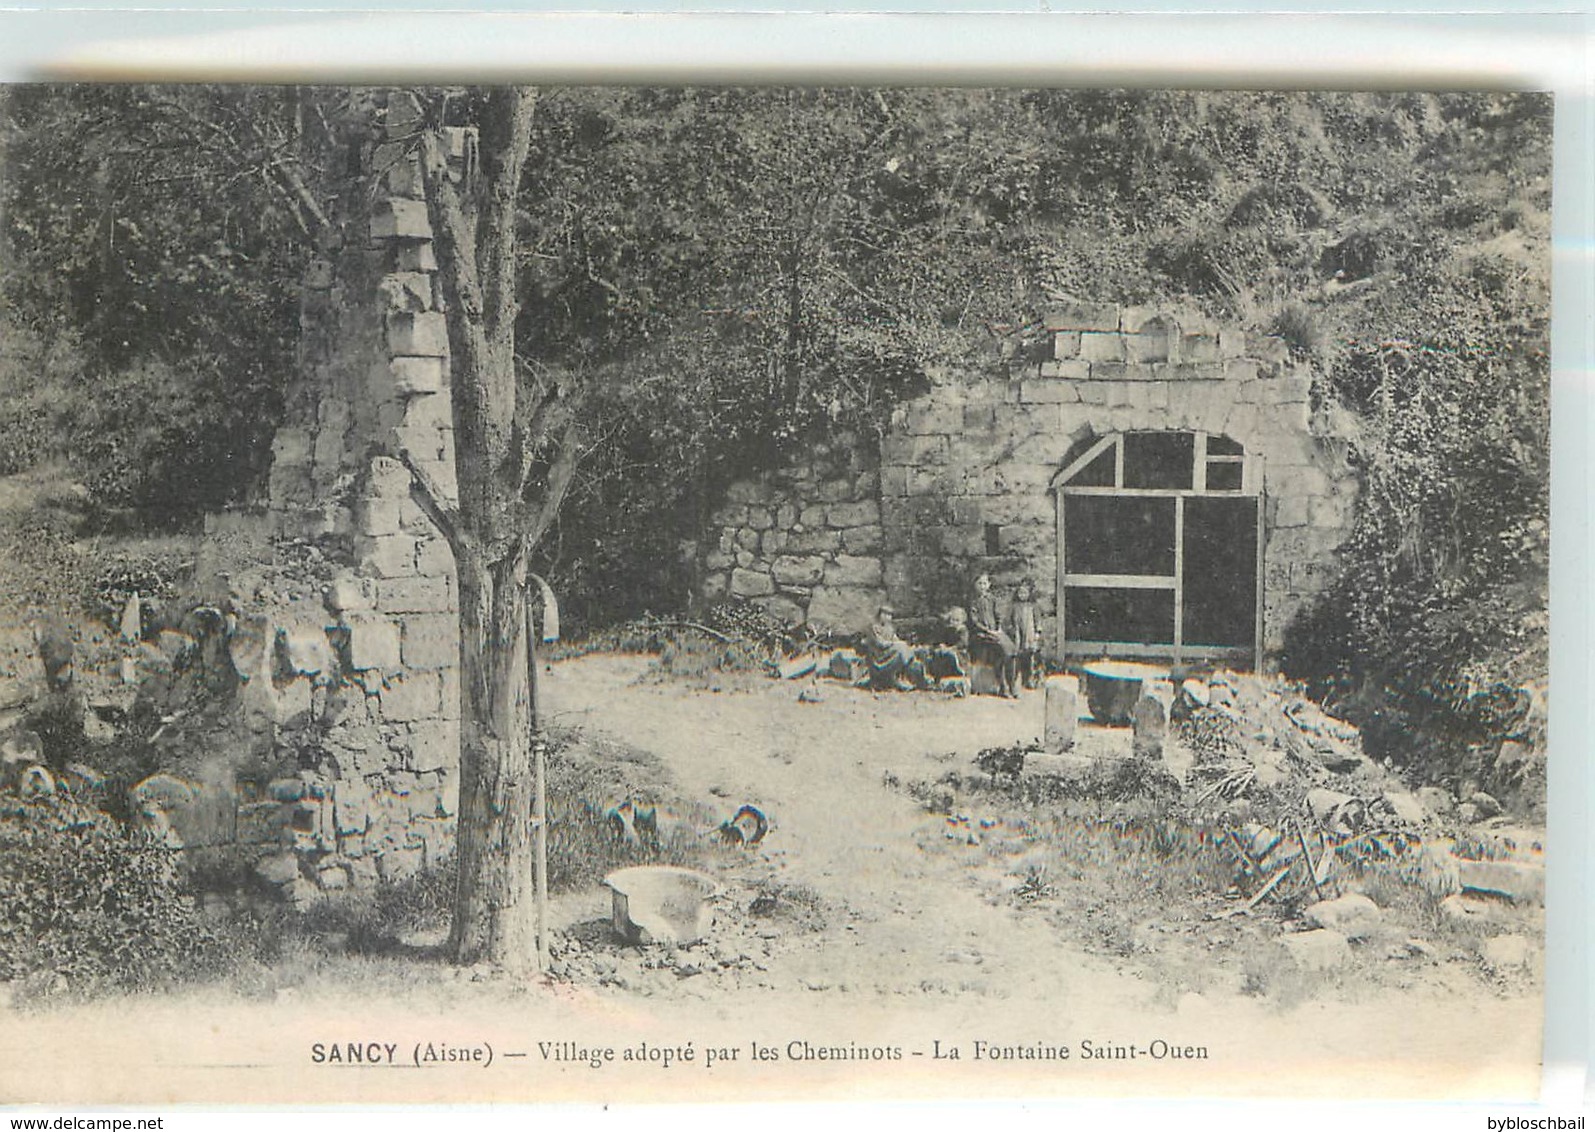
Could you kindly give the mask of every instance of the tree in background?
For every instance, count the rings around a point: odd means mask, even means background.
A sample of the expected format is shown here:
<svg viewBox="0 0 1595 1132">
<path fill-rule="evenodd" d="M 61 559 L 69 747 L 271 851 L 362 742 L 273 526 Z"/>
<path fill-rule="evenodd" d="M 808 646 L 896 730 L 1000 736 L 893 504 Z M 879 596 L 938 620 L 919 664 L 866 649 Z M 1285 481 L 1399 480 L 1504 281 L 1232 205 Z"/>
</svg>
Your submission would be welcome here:
<svg viewBox="0 0 1595 1132">
<path fill-rule="evenodd" d="M 8 87 L 3 99 L 5 247 L 0 248 L 0 312 L 7 326 L 3 374 L 8 394 L 0 416 L 0 470 L 11 472 L 66 452 L 103 507 L 135 510 L 139 522 L 181 526 L 247 491 L 264 467 L 276 407 L 293 364 L 297 333 L 297 291 L 304 260 L 326 224 L 301 155 L 305 108 L 295 88 L 100 86 L 78 85 Z"/>
</svg>

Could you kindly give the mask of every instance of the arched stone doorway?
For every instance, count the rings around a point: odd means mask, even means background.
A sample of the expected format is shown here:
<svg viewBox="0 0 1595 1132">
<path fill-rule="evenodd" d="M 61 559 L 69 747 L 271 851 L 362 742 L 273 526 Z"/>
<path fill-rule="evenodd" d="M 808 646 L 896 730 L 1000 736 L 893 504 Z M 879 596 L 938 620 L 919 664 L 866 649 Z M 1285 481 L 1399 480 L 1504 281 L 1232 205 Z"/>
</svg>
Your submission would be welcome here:
<svg viewBox="0 0 1595 1132">
<path fill-rule="evenodd" d="M 1057 528 L 1058 653 L 1064 661 L 1107 657 L 1169 660 L 1175 664 L 1226 664 L 1260 669 L 1262 644 L 1262 478 L 1260 461 L 1232 439 L 1205 431 L 1119 431 L 1077 443 L 1053 481 Z"/>
</svg>

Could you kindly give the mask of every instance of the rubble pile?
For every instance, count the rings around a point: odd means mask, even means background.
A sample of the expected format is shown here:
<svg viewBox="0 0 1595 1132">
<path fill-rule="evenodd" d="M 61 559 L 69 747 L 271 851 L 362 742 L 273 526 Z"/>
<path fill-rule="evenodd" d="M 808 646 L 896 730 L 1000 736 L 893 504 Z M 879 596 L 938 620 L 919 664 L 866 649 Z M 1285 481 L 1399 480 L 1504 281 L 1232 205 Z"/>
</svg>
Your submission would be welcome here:
<svg viewBox="0 0 1595 1132">
<path fill-rule="evenodd" d="M 785 890 L 775 885 L 728 882 L 714 902 L 712 926 L 702 939 L 687 944 L 659 943 L 640 946 L 626 944 L 615 933 L 609 918 L 589 920 L 553 937 L 550 947 L 552 962 L 548 973 L 556 979 L 577 984 L 611 986 L 646 995 L 685 980 L 701 980 L 717 989 L 770 987 L 769 962 L 792 940 L 824 927 L 823 913 L 807 892 Z"/>
<path fill-rule="evenodd" d="M 69 775 L 99 784 L 107 808 L 180 850 L 207 875 L 240 879 L 273 898 L 299 904 L 320 894 L 410 876 L 449 852 L 458 787 L 454 766 L 457 747 L 456 633 L 452 615 L 432 610 L 418 590 L 430 580 L 368 578 L 338 567 L 310 542 L 279 547 L 279 564 L 233 577 L 229 593 L 150 605 L 138 590 L 128 593 L 105 641 L 81 648 L 44 681 L 15 680 L 0 688 L 0 727 L 14 779 L 26 775 L 36 790 Z M 85 763 L 73 772 L 60 764 L 78 759 Z"/>
</svg>

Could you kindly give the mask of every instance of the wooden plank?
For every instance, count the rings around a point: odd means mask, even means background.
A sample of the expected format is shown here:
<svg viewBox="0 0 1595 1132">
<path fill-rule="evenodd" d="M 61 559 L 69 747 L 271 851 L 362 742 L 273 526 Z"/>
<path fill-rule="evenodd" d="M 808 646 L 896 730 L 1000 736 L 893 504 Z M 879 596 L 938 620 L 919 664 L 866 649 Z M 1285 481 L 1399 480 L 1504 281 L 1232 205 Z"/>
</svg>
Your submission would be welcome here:
<svg viewBox="0 0 1595 1132">
<path fill-rule="evenodd" d="M 1254 596 L 1255 614 L 1253 660 L 1253 671 L 1261 673 L 1263 669 L 1263 638 L 1264 634 L 1265 572 L 1264 552 L 1265 532 L 1264 523 L 1265 501 L 1263 496 L 1259 495 L 1253 500 L 1256 512 L 1256 578 Z"/>
<path fill-rule="evenodd" d="M 1193 490 L 1199 493 L 1206 491 L 1206 475 L 1208 460 L 1207 449 L 1208 433 L 1199 431 L 1195 433 L 1193 479 L 1192 478 Z"/>
<path fill-rule="evenodd" d="M 1158 590 L 1176 590 L 1178 581 L 1175 576 L 1155 575 L 1100 574 L 1085 574 L 1065 573 L 1063 580 L 1065 586 L 1111 589 Z"/>
<path fill-rule="evenodd" d="M 1070 639 L 1064 643 L 1070 654 L 1087 655 L 1111 655 L 1140 658 L 1169 658 L 1172 654 L 1172 643 L 1126 642 Z M 1186 659 L 1191 662 L 1206 660 L 1249 661 L 1253 651 L 1245 646 L 1231 646 L 1196 644 L 1185 644 L 1183 648 Z"/>
<path fill-rule="evenodd" d="M 1119 434 L 1111 434 L 1102 438 L 1088 449 L 1085 453 L 1063 469 L 1053 480 L 1054 486 L 1064 486 L 1071 479 L 1091 463 L 1107 448 L 1118 443 Z M 1122 476 L 1115 481 L 1122 483 Z M 1119 462 L 1122 464 L 1122 454 Z"/>
<path fill-rule="evenodd" d="M 1067 664 L 1066 635 L 1066 570 L 1065 492 L 1059 491 L 1056 495 L 1056 523 L 1057 535 L 1055 605 L 1056 613 L 1057 654 L 1060 663 Z"/>
<path fill-rule="evenodd" d="M 1183 582 L 1184 566 L 1184 520 L 1185 496 L 1180 496 L 1175 499 L 1174 533 L 1174 610 L 1173 637 L 1174 663 L 1177 667 L 1181 662 L 1181 647 L 1183 638 L 1184 588 Z"/>
</svg>

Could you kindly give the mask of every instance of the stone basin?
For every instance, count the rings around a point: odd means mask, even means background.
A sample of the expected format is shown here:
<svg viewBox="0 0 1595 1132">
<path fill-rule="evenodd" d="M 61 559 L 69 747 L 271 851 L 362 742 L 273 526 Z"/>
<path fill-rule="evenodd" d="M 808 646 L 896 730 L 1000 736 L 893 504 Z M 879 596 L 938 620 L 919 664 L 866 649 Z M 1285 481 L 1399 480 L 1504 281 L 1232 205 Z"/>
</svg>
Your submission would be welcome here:
<svg viewBox="0 0 1595 1132">
<path fill-rule="evenodd" d="M 712 923 L 711 899 L 719 889 L 717 883 L 706 874 L 690 869 L 668 866 L 638 866 L 615 871 L 606 876 L 603 883 L 612 890 L 612 927 L 618 937 L 630 944 L 665 943 L 688 944 L 703 938 Z"/>
<path fill-rule="evenodd" d="M 1090 713 L 1099 724 L 1114 726 L 1130 725 L 1134 708 L 1146 683 L 1170 679 L 1167 667 L 1124 661 L 1104 661 L 1082 666 L 1081 672 Z"/>
</svg>

